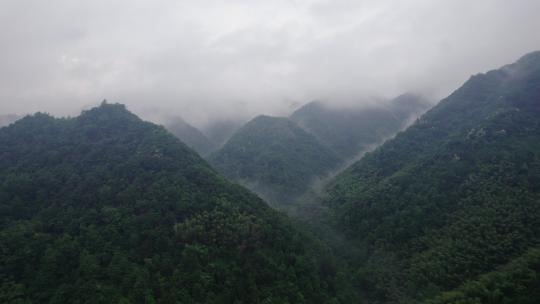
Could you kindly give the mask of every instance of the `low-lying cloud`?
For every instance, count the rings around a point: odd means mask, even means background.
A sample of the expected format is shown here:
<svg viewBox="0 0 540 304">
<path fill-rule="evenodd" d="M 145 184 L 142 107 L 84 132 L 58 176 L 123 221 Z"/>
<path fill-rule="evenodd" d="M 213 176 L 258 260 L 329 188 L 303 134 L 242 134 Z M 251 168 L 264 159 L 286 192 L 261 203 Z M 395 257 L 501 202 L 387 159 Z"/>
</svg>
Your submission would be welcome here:
<svg viewBox="0 0 540 304">
<path fill-rule="evenodd" d="M 105 99 L 126 104 L 138 114 L 153 115 L 174 113 L 199 126 L 217 118 L 248 117 L 260 113 L 282 115 L 301 104 L 315 99 L 333 102 L 359 102 L 372 96 L 391 97 L 407 91 L 421 93 L 436 99 L 444 97 L 473 74 L 495 68 L 515 60 L 523 54 L 540 48 L 539 0 L 455 0 L 441 1 L 419 0 L 408 1 L 280 0 L 185 1 L 101 0 L 93 1 L 71 0 L 5 0 L 0 3 L 0 113 L 20 113 L 44 111 L 59 115 L 72 115 Z"/>
</svg>

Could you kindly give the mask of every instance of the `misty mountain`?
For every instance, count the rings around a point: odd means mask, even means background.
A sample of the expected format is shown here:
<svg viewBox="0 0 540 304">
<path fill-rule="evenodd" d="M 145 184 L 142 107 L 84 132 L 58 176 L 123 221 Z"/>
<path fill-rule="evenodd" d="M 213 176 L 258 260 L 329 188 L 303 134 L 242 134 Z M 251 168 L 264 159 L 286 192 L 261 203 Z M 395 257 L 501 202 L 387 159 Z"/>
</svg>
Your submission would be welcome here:
<svg viewBox="0 0 540 304">
<path fill-rule="evenodd" d="M 338 165 L 341 160 L 332 151 L 320 143 L 316 138 L 299 127 L 289 119 L 280 117 L 258 116 L 244 126 L 219 150 L 209 157 L 209 162 L 219 171 L 233 180 L 237 181 L 251 189 L 277 206 L 283 207 L 305 192 L 316 178 L 323 176 Z"/>
<path fill-rule="evenodd" d="M 338 108 L 330 107 L 320 102 L 310 102 L 297 110 L 289 117 L 300 126 L 317 137 L 321 141 L 345 159 L 351 159 L 372 145 L 376 145 L 397 132 L 413 119 L 417 117 L 429 107 L 429 103 L 419 96 L 409 94 L 405 94 L 386 102 L 382 102 L 378 105 L 357 107 Z"/>
<path fill-rule="evenodd" d="M 207 126 L 202 129 L 201 130 L 212 143 L 216 148 L 222 147 L 234 134 L 237 130 L 241 128 L 244 123 L 245 122 L 233 120 L 226 120 L 222 121 L 218 120 L 211 123 Z"/>
<path fill-rule="evenodd" d="M 471 78 L 409 128 L 357 162 L 333 181 L 327 190 L 325 201 L 339 221 L 338 227 L 358 249 L 355 272 L 361 289 L 375 302 L 414 303 L 436 297 L 431 303 L 536 303 L 540 301 L 540 257 L 538 253 L 540 238 L 540 51 L 524 56 L 515 63 Z"/>
<path fill-rule="evenodd" d="M 14 114 L 7 114 L 3 115 L 0 115 L 0 127 L 2 127 L 7 126 L 21 118 L 21 116 Z"/>
<path fill-rule="evenodd" d="M 409 93 L 405 93 L 394 98 L 390 100 L 387 104 L 386 108 L 395 116 L 397 120 L 401 122 L 403 128 L 403 124 L 411 123 L 429 109 L 432 105 L 429 101 L 421 96 Z"/>
<path fill-rule="evenodd" d="M 350 303 L 355 300 L 341 292 L 347 284 L 323 248 L 295 229 L 285 217 L 272 210 L 254 194 L 216 174 L 198 155 L 161 127 L 141 120 L 120 105 L 103 103 L 100 107 L 85 111 L 79 117 L 58 119 L 39 113 L 22 119 L 0 131 L 0 302 L 5 303 L 175 303 L 335 303 Z"/>
<path fill-rule="evenodd" d="M 191 148 L 198 152 L 202 156 L 206 156 L 214 150 L 215 146 L 201 131 L 189 124 L 179 117 L 172 118 L 174 119 L 169 119 L 164 125 L 166 129 L 174 135 Z"/>
</svg>

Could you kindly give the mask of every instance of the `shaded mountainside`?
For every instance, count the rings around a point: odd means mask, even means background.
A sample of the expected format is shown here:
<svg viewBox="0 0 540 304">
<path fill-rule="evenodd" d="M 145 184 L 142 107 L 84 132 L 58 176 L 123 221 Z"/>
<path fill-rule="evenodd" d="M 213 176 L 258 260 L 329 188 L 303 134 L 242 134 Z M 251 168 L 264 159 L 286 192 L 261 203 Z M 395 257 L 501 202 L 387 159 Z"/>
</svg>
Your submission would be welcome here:
<svg viewBox="0 0 540 304">
<path fill-rule="evenodd" d="M 428 301 L 428 304 L 439 304 L 480 303 L 495 303 L 512 304 L 516 303 L 527 304 L 536 304 L 540 298 L 540 281 L 537 274 L 540 273 L 540 248 L 532 248 L 522 255 L 494 271 L 484 274 L 473 280 L 468 281 L 452 291 L 443 293 L 435 299 Z"/>
<path fill-rule="evenodd" d="M 305 192 L 316 178 L 322 176 L 339 164 L 340 160 L 336 155 L 323 145 L 319 143 L 315 137 L 300 128 L 293 122 L 286 118 L 263 116 L 258 116 L 241 128 L 224 146 L 209 158 L 210 163 L 219 171 L 230 178 L 245 185 L 269 200 L 278 206 L 289 203 Z"/>
<path fill-rule="evenodd" d="M 357 256 L 356 278 L 364 292 L 374 301 L 409 303 L 439 296 L 435 303 L 530 303 L 540 301 L 537 290 L 540 278 L 537 249 L 540 240 L 540 51 L 523 57 L 517 63 L 486 73 L 473 76 L 464 85 L 442 101 L 408 129 L 363 158 L 338 177 L 327 189 L 325 201 L 333 210 L 340 228 L 362 253 Z M 511 287 L 514 282 L 490 282 L 511 278 L 513 274 L 506 268 L 498 271 L 499 267 L 532 250 L 534 256 L 526 258 L 533 264 L 522 269 L 528 277 Z M 468 294 L 468 302 L 460 302 L 455 299 L 466 290 L 474 290 Z M 522 294 L 530 293 L 535 299 L 527 301 L 519 298 L 515 290 Z M 478 286 L 497 286 L 495 290 L 483 290 Z M 489 302 L 480 292 L 491 292 Z M 440 294 L 455 289 L 454 293 Z"/>
<path fill-rule="evenodd" d="M 406 125 L 409 121 L 415 118 L 427 109 L 429 105 L 425 100 L 418 96 L 410 94 L 404 94 L 379 106 L 369 106 L 357 108 L 331 108 L 320 102 L 312 102 L 295 111 L 290 118 L 300 126 L 315 136 L 323 143 L 330 147 L 344 159 L 354 158 L 359 153 L 372 145 L 376 144 L 393 135 Z"/>
<path fill-rule="evenodd" d="M 180 117 L 178 117 L 169 120 L 165 125 L 165 128 L 174 135 L 191 148 L 197 152 L 203 157 L 209 154 L 214 151 L 215 145 L 199 130 L 186 122 Z"/>
<path fill-rule="evenodd" d="M 78 118 L 56 119 L 44 113 L 26 117 L 8 127 L 0 129 L 0 302 L 7 303 L 324 303 L 356 301 L 344 291 L 347 283 L 323 248 L 293 227 L 285 217 L 272 210 L 260 199 L 245 189 L 230 183 L 218 175 L 195 153 L 161 127 L 140 120 L 121 105 L 104 103 L 99 107 L 83 112 Z"/>
</svg>

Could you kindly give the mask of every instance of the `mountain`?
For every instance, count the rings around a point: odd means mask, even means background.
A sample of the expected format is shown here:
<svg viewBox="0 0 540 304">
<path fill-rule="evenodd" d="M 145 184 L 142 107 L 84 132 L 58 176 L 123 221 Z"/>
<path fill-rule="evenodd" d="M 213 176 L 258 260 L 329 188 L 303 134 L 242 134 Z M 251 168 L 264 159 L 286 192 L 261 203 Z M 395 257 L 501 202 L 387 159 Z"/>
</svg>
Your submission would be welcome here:
<svg viewBox="0 0 540 304">
<path fill-rule="evenodd" d="M 286 118 L 278 117 L 258 116 L 244 126 L 217 152 L 210 156 L 209 161 L 216 169 L 233 180 L 240 182 L 277 206 L 283 206 L 305 192 L 317 177 L 322 177 L 336 166 L 341 161 L 333 152 L 318 142 L 316 138 L 299 127 L 293 122 Z"/>
<path fill-rule="evenodd" d="M 104 103 L 73 118 L 56 119 L 41 113 L 26 117 L 7 127 L 0 129 L 0 302 L 5 303 L 332 303 L 350 303 L 355 300 L 342 291 L 347 282 L 325 249 L 305 234 L 297 231 L 284 216 L 272 210 L 254 194 L 216 174 L 201 158 L 162 127 L 143 121 L 120 105 Z"/>
<path fill-rule="evenodd" d="M 523 57 L 513 64 L 486 73 L 473 76 L 461 87 L 420 118 L 416 123 L 353 165 L 332 182 L 326 191 L 325 204 L 331 208 L 341 230 L 360 253 L 356 255 L 356 278 L 364 293 L 374 302 L 403 303 L 416 303 L 433 298 L 435 303 L 540 303 L 540 258 L 538 254 L 540 237 L 540 51 Z"/>
<path fill-rule="evenodd" d="M 389 101 L 380 101 L 381 105 L 376 105 L 360 107 L 332 108 L 320 102 L 310 102 L 297 110 L 289 117 L 300 126 L 317 137 L 323 143 L 330 147 L 344 159 L 350 159 L 372 146 L 380 143 L 400 130 L 410 121 L 428 108 L 429 104 L 421 97 L 410 94 L 405 94 Z"/>
<path fill-rule="evenodd" d="M 234 134 L 244 123 L 240 121 L 227 120 L 222 121 L 216 121 L 210 124 L 201 130 L 212 143 L 216 148 L 222 147 Z"/>
<path fill-rule="evenodd" d="M 215 147 L 213 143 L 199 130 L 186 122 L 180 117 L 176 117 L 170 120 L 164 125 L 166 129 L 202 156 L 205 156 L 209 154 L 213 151 Z"/>
<path fill-rule="evenodd" d="M 407 125 L 413 122 L 432 106 L 430 102 L 421 96 L 410 93 L 405 93 L 394 98 L 389 101 L 387 105 L 387 109 L 392 112 L 396 119 L 401 122 L 403 128 L 403 124 Z"/>
<path fill-rule="evenodd" d="M 0 127 L 2 127 L 7 126 L 21 118 L 21 116 L 14 114 L 8 114 L 4 115 L 0 115 Z"/>
</svg>

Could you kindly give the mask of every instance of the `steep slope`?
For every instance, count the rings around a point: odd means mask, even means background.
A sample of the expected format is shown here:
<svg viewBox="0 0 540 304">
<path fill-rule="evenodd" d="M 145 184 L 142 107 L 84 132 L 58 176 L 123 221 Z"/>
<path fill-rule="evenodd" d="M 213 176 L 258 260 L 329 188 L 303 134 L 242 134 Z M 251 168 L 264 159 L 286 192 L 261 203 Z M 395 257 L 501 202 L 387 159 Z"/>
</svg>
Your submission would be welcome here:
<svg viewBox="0 0 540 304">
<path fill-rule="evenodd" d="M 323 143 L 330 147 L 344 159 L 350 159 L 370 146 L 381 142 L 398 131 L 409 121 L 427 109 L 428 103 L 420 97 L 410 94 L 405 94 L 386 102 L 381 101 L 382 105 L 353 108 L 331 108 L 320 102 L 310 102 L 293 113 L 290 118 L 303 128 L 314 135 Z"/>
<path fill-rule="evenodd" d="M 319 143 L 313 136 L 303 130 L 286 118 L 259 116 L 249 122 L 243 127 L 219 150 L 209 158 L 210 163 L 221 172 L 232 179 L 238 181 L 272 202 L 277 206 L 287 204 L 306 191 L 315 178 L 322 176 L 336 166 L 339 162 L 339 158 L 327 148 Z"/>
<path fill-rule="evenodd" d="M 202 156 L 205 156 L 209 154 L 213 151 L 215 147 L 213 143 L 199 130 L 186 122 L 180 117 L 175 118 L 171 119 L 165 124 L 165 128 L 174 135 L 191 148 L 197 152 Z"/>
<path fill-rule="evenodd" d="M 330 303 L 347 283 L 336 281 L 336 270 L 332 260 L 309 253 L 316 244 L 304 235 L 297 232 L 284 217 L 272 210 L 258 197 L 218 176 L 199 156 L 161 127 L 142 121 L 121 105 L 105 103 L 72 119 L 56 119 L 45 114 L 28 116 L 8 127 L 0 129 L 0 303 L 317 303 Z M 345 296 L 343 302 L 352 301 Z"/>
<path fill-rule="evenodd" d="M 540 236 L 540 51 L 523 57 L 517 63 L 483 74 L 475 75 L 408 129 L 362 159 L 337 178 L 328 188 L 326 202 L 334 211 L 340 227 L 364 254 L 358 256 L 357 278 L 364 290 L 373 300 L 408 303 L 430 298 L 458 287 L 468 281 L 483 280 L 480 275 L 495 271 L 500 266 L 539 246 Z M 528 285 L 518 286 L 524 294 L 537 286 L 540 269 L 535 265 L 532 271 L 536 277 Z M 501 288 L 502 296 L 513 296 Z M 438 303 L 446 298 L 453 303 L 447 295 L 438 299 Z"/>
</svg>

